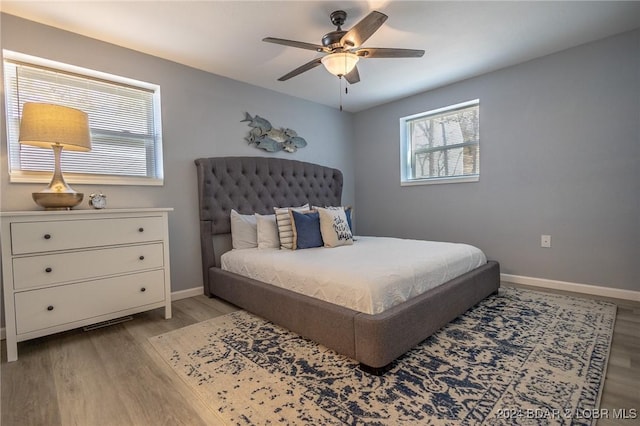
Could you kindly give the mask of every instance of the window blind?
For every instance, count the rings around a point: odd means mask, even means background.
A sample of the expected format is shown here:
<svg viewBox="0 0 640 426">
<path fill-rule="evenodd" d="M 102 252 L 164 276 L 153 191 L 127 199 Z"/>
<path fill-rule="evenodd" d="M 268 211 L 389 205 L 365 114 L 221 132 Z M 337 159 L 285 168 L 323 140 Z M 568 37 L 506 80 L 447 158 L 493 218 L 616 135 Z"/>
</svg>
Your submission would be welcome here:
<svg viewBox="0 0 640 426">
<path fill-rule="evenodd" d="M 92 150 L 88 152 L 62 151 L 61 167 L 69 181 L 82 182 L 81 175 L 110 176 L 109 183 L 117 183 L 112 177 L 134 177 L 162 180 L 161 133 L 159 103 L 159 88 L 155 90 L 147 87 L 137 87 L 133 85 L 17 60 L 5 59 L 4 66 L 10 171 L 22 173 L 52 171 L 54 167 L 52 150 L 18 144 L 20 118 L 23 105 L 28 102 L 51 103 L 76 108 L 88 113 L 92 140 Z"/>
</svg>

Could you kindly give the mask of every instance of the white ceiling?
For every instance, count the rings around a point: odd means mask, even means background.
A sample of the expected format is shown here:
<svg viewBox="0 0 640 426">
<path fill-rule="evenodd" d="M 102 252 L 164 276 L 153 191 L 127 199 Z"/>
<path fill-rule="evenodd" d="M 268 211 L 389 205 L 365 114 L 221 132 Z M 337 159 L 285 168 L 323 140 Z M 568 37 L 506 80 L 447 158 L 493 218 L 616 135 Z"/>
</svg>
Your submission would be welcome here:
<svg viewBox="0 0 640 426">
<path fill-rule="evenodd" d="M 350 28 L 372 10 L 380 10 L 390 18 L 363 46 L 426 49 L 423 59 L 364 59 L 358 65 L 362 81 L 349 87 L 349 94 L 342 97 L 345 110 L 356 112 L 380 104 L 629 30 L 640 27 L 640 1 L 626 2 L 550 2 L 383 1 L 379 0 L 357 1 L 96 1 L 23 1 L 0 0 L 0 6 L 4 12 L 150 54 L 255 85 L 334 107 L 339 105 L 339 82 L 320 66 L 283 83 L 276 80 L 293 69 L 321 55 L 317 52 L 261 42 L 262 38 L 269 36 L 320 44 L 321 36 L 335 29 L 328 18 L 332 11 L 341 9 L 349 13 L 343 29 Z"/>
</svg>

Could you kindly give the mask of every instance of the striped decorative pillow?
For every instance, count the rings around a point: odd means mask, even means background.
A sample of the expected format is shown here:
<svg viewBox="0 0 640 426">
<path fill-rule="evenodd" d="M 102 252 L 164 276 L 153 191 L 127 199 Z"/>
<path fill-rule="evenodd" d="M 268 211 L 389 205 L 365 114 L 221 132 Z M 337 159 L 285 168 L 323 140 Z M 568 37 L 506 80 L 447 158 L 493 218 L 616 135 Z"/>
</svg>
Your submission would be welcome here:
<svg viewBox="0 0 640 426">
<path fill-rule="evenodd" d="M 293 249 L 293 229 L 289 213 L 289 209 L 301 212 L 309 210 L 309 205 L 308 203 L 302 206 L 296 207 L 274 208 L 277 223 L 281 249 Z"/>
</svg>

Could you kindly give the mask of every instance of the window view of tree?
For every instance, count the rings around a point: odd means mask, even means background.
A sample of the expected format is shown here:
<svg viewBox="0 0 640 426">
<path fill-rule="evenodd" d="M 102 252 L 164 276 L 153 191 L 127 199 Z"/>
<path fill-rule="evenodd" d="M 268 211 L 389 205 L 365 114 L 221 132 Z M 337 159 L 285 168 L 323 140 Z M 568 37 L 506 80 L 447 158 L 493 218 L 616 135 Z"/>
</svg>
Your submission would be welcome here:
<svg viewBox="0 0 640 426">
<path fill-rule="evenodd" d="M 418 179 L 448 177 L 479 175 L 479 108 L 476 101 L 473 105 L 437 113 L 420 116 L 407 122 L 408 130 L 407 135 L 409 139 L 411 179 Z"/>
</svg>

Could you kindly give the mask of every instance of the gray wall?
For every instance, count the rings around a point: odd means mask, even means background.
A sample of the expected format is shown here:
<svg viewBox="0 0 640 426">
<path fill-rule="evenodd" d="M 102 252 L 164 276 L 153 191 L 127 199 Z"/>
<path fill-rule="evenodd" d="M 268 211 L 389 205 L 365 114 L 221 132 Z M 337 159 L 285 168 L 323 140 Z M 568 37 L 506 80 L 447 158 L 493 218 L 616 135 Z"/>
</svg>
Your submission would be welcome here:
<svg viewBox="0 0 640 426">
<path fill-rule="evenodd" d="M 362 112 L 355 115 L 356 201 L 359 233 L 466 242 L 482 248 L 490 258 L 500 261 L 504 273 L 640 291 L 640 274 L 637 262 L 640 257 L 640 29 L 498 71 Z M 400 187 L 399 118 L 475 98 L 480 98 L 481 174 L 477 183 Z M 552 248 L 540 248 L 540 234 L 552 235 Z"/>
<path fill-rule="evenodd" d="M 3 14 L 1 24 L 1 42 L 2 48 L 153 83 L 161 85 L 165 184 L 161 187 L 72 185 L 75 189 L 86 194 L 99 190 L 107 194 L 109 207 L 119 208 L 138 207 L 172 207 L 176 210 L 169 214 L 172 290 L 177 291 L 202 286 L 200 252 L 196 172 L 193 159 L 210 156 L 271 155 L 247 145 L 244 139 L 249 129 L 246 123 L 240 123 L 246 111 L 269 119 L 274 126 L 293 128 L 310 144 L 293 155 L 280 152 L 279 156 L 338 168 L 343 171 L 345 184 L 343 198 L 345 204 L 354 204 L 353 141 L 352 115 L 348 113 L 208 73 L 120 47 Z M 8 182 L 4 101 L 1 106 L 2 136 L 0 163 L 0 206 L 2 210 L 38 210 L 31 198 L 31 192 L 42 190 L 46 184 L 21 184 Z"/>
</svg>

